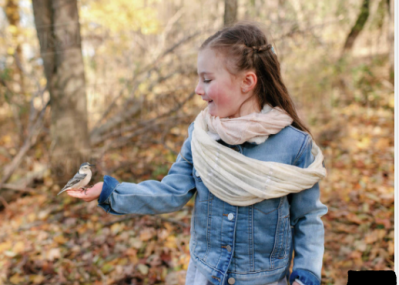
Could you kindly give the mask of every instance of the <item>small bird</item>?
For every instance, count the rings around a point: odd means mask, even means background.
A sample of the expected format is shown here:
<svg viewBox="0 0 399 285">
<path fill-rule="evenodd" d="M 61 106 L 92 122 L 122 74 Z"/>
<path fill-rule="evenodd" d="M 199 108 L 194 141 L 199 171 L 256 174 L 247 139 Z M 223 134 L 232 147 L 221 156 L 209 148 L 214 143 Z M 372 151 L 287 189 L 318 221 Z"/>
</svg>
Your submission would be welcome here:
<svg viewBox="0 0 399 285">
<path fill-rule="evenodd" d="M 84 187 L 90 182 L 92 175 L 92 173 L 90 167 L 96 165 L 86 162 L 82 164 L 81 165 L 79 170 L 72 179 L 68 181 L 68 182 L 63 188 L 57 195 L 58 195 L 68 190 L 73 189 L 83 189 L 85 194 L 86 194 L 87 187 Z"/>
</svg>

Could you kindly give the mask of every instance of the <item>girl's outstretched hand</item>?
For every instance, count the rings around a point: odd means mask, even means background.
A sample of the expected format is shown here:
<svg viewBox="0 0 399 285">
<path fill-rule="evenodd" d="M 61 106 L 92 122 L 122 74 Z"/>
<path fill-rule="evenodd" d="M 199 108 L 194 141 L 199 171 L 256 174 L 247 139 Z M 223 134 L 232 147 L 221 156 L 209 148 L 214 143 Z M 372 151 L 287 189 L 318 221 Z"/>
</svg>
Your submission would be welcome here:
<svg viewBox="0 0 399 285">
<path fill-rule="evenodd" d="M 66 191 L 69 196 L 82 199 L 83 200 L 86 202 L 90 202 L 94 200 L 98 199 L 101 193 L 103 185 L 104 182 L 98 182 L 91 188 L 87 188 L 86 193 L 83 192 L 85 191 L 79 190 L 68 190 Z"/>
</svg>

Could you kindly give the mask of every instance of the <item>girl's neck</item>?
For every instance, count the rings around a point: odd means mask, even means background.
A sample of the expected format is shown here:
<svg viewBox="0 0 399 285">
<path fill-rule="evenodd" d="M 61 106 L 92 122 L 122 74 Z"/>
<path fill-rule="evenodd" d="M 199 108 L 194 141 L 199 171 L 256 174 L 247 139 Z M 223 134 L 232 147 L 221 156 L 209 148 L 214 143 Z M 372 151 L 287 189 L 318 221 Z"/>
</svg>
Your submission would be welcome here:
<svg viewBox="0 0 399 285">
<path fill-rule="evenodd" d="M 252 113 L 259 113 L 261 110 L 257 101 L 257 97 L 256 96 L 252 96 L 249 100 L 243 102 L 243 103 L 240 107 L 237 113 L 226 118 L 230 119 L 235 118 L 236 118 L 248 115 Z"/>
</svg>

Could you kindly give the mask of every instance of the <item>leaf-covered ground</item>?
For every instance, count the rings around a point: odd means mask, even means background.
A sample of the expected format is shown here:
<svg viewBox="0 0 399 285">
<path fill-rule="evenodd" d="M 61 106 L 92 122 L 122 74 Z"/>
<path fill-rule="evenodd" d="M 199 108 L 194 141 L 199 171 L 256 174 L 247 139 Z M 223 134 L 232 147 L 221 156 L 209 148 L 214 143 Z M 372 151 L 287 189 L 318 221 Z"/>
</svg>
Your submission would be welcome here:
<svg viewBox="0 0 399 285">
<path fill-rule="evenodd" d="M 94 202 L 84 203 L 65 195 L 55 196 L 59 188 L 53 186 L 50 178 L 46 178 L 43 185 L 36 187 L 36 194 L 23 196 L 0 213 L 0 284 L 184 284 L 189 258 L 190 221 L 193 205 L 193 199 L 179 212 L 154 216 L 115 216 L 107 214 Z M 394 266 L 394 135 L 394 102 L 392 89 L 381 87 L 371 102 L 355 101 L 345 107 L 333 108 L 330 113 L 317 116 L 311 128 L 324 155 L 328 175 L 320 182 L 321 200 L 330 210 L 322 219 L 325 225 L 325 251 L 322 272 L 322 284 L 347 284 L 347 270 L 393 270 Z M 160 180 L 166 171 L 161 169 L 160 173 L 152 173 Z M 148 179 L 149 175 L 144 172 L 140 179 Z"/>
<path fill-rule="evenodd" d="M 394 270 L 394 176 L 393 93 L 392 101 L 386 105 L 391 107 L 368 108 L 353 104 L 334 113 L 335 118 L 340 117 L 342 129 L 344 136 L 337 135 L 338 139 L 325 149 L 324 154 L 327 159 L 328 178 L 321 182 L 321 201 L 329 207 L 328 213 L 322 218 L 325 225 L 325 244 L 324 265 L 322 270 L 323 284 L 347 284 L 347 271 L 352 270 Z M 327 129 L 333 126 L 329 125 Z"/>
</svg>

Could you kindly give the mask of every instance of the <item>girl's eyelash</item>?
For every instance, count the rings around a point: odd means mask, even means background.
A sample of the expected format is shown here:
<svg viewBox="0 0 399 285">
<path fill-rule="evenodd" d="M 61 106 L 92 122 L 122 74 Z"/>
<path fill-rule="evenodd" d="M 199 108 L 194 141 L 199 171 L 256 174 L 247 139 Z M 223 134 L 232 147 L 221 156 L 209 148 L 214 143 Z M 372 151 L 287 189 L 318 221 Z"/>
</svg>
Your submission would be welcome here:
<svg viewBox="0 0 399 285">
<path fill-rule="evenodd" d="M 212 80 L 205 80 L 202 82 L 207 83 L 208 83 Z"/>
</svg>

